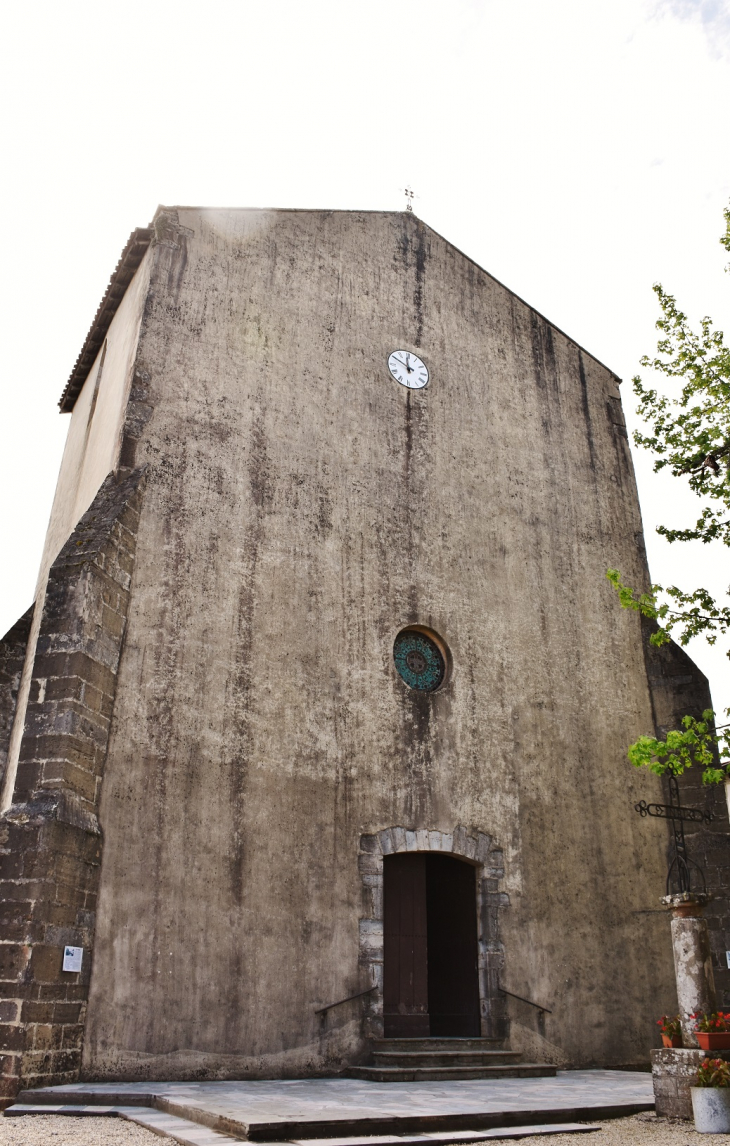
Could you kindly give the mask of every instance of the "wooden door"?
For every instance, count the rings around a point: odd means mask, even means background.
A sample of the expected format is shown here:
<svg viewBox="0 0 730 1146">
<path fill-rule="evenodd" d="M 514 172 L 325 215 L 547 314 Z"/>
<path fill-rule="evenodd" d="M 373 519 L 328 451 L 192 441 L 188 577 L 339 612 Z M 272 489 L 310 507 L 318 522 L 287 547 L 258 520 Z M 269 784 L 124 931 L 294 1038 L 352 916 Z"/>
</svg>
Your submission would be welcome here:
<svg viewBox="0 0 730 1146">
<path fill-rule="evenodd" d="M 384 856 L 384 1037 L 428 1037 L 430 1032 L 428 1009 L 428 987 L 426 854 L 413 853 Z"/>
<path fill-rule="evenodd" d="M 430 1019 L 430 1034 L 435 1037 L 477 1037 L 481 1034 L 477 960 L 476 873 L 472 865 L 449 856 L 430 854 L 426 858 L 428 982 L 428 1007 Z"/>
</svg>

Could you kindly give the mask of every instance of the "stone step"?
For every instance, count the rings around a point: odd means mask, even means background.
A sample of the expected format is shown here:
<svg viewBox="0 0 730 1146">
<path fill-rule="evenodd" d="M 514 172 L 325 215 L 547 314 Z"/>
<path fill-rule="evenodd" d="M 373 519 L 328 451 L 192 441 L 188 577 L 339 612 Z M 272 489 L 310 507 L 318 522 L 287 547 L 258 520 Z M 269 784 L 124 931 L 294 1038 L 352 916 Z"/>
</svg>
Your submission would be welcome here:
<svg viewBox="0 0 730 1146">
<path fill-rule="evenodd" d="M 475 1051 L 498 1050 L 503 1049 L 503 1040 L 495 1038 L 479 1037 L 430 1037 L 426 1038 L 376 1038 L 371 1040 L 372 1051 L 447 1051 L 452 1050 Z"/>
<path fill-rule="evenodd" d="M 65 1105 L 90 1105 L 114 1108 L 125 1106 L 143 1108 L 154 1107 L 156 1099 L 155 1091 L 125 1091 L 122 1087 L 116 1088 L 113 1083 L 107 1086 L 90 1085 L 87 1089 L 82 1085 L 64 1092 L 57 1088 L 39 1088 L 20 1091 L 16 1100 L 16 1105 L 57 1105 L 61 1102 Z"/>
<path fill-rule="evenodd" d="M 409 1082 L 458 1081 L 474 1079 L 494 1079 L 540 1077 L 556 1077 L 557 1067 L 546 1064 L 523 1063 L 519 1062 L 509 1065 L 477 1066 L 470 1067 L 454 1066 L 416 1067 L 358 1066 L 349 1068 L 347 1075 L 352 1078 L 376 1082 Z"/>
<path fill-rule="evenodd" d="M 91 1117 L 120 1117 L 146 1128 L 161 1137 L 166 1137 L 182 1146 L 238 1146 L 243 1139 L 218 1132 L 198 1123 L 146 1107 L 67 1104 L 27 1103 L 13 1105 L 6 1110 L 5 1115 L 12 1117 L 24 1115 L 57 1115 Z M 600 1129 L 599 1125 L 571 1122 L 496 1127 L 480 1130 L 459 1130 L 390 1135 L 344 1136 L 321 1138 L 292 1138 L 268 1142 L 266 1146 L 451 1146 L 466 1146 L 470 1143 L 479 1143 L 489 1139 L 510 1139 L 555 1134 L 592 1132 Z"/>
<path fill-rule="evenodd" d="M 470 1067 L 477 1066 L 507 1065 L 519 1062 L 522 1054 L 516 1051 L 496 1050 L 469 1051 L 463 1050 L 441 1050 L 395 1051 L 378 1049 L 373 1051 L 373 1065 L 381 1067 L 390 1066 L 408 1069 L 417 1067 L 458 1066 Z"/>
<path fill-rule="evenodd" d="M 290 1139 L 292 1146 L 445 1146 L 449 1144 L 460 1145 L 470 1143 L 477 1143 L 490 1139 L 516 1139 L 533 1136 L 569 1133 L 586 1133 L 602 1129 L 599 1125 L 573 1122 L 552 1124 L 540 1124 L 509 1127 L 498 1127 L 484 1130 L 428 1132 L 399 1135 L 375 1135 L 371 1136 L 310 1139 Z M 282 1146 L 282 1143 L 268 1143 L 267 1146 Z"/>
</svg>

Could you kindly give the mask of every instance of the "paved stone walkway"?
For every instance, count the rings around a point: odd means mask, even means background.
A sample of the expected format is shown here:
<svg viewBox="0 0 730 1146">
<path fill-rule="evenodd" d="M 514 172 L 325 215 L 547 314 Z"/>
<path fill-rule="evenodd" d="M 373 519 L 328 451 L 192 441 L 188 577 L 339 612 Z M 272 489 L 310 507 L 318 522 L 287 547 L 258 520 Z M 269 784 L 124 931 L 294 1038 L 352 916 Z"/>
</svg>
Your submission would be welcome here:
<svg viewBox="0 0 730 1146">
<path fill-rule="evenodd" d="M 58 1107 L 109 1107 L 119 1104 L 150 1107 L 221 1132 L 271 1141 L 338 1135 L 377 1134 L 482 1127 L 554 1120 L 560 1113 L 566 1118 L 606 1117 L 653 1107 L 654 1100 L 650 1073 L 599 1071 L 562 1071 L 554 1078 L 493 1079 L 428 1083 L 379 1083 L 342 1079 L 274 1080 L 244 1082 L 158 1083 L 81 1083 L 31 1092 L 33 1099 Z"/>
</svg>

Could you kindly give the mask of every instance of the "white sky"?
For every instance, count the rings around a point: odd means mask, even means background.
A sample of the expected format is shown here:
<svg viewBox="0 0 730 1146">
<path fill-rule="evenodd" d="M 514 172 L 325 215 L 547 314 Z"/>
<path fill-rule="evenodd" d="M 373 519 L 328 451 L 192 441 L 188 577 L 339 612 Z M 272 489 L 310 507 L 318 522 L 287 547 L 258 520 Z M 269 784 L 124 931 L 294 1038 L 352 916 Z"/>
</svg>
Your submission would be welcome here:
<svg viewBox="0 0 730 1146">
<path fill-rule="evenodd" d="M 414 186 L 420 216 L 622 376 L 627 417 L 636 405 L 629 383 L 642 353 L 654 351 L 657 305 L 650 286 L 657 280 L 673 291 L 692 318 L 708 313 L 723 327 L 730 288 L 718 239 L 730 193 L 730 0 L 371 0 L 366 4 L 313 0 L 128 1 L 118 5 L 42 2 L 7 5 L 0 26 L 0 84 L 2 88 L 3 236 L 0 462 L 0 633 L 30 605 L 68 419 L 56 405 L 130 230 L 147 224 L 158 204 L 401 209 L 405 184 Z M 653 477 L 649 460 L 635 453 L 653 579 L 724 592 L 729 580 L 726 549 L 669 547 L 652 532 L 657 521 L 693 522 L 694 509 L 678 481 Z M 690 651 L 711 678 L 716 708 L 730 705 L 730 671 L 724 652 L 695 644 Z"/>
</svg>

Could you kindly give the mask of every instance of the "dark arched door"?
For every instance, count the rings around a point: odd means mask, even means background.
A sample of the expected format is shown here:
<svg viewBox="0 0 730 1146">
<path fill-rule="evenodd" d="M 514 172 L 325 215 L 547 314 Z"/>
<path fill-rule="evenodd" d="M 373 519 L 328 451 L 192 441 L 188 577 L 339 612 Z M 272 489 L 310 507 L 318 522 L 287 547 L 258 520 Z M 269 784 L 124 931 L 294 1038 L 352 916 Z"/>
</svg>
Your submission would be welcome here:
<svg viewBox="0 0 730 1146">
<path fill-rule="evenodd" d="M 465 862 L 443 854 L 408 853 L 384 857 L 384 1017 L 386 1037 L 479 1037 L 480 1031 L 477 956 L 476 898 L 475 867 Z"/>
</svg>

